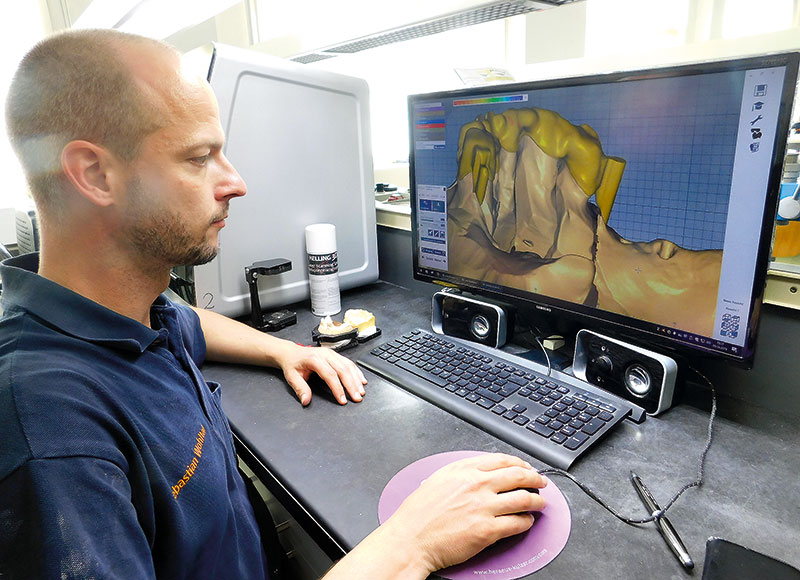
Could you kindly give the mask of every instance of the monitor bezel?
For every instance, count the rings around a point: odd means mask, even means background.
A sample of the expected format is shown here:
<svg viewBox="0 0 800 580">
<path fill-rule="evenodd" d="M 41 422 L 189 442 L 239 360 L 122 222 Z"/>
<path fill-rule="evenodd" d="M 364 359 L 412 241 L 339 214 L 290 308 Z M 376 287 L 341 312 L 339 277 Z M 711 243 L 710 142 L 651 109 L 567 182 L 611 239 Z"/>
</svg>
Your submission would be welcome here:
<svg viewBox="0 0 800 580">
<path fill-rule="evenodd" d="M 492 85 L 408 95 L 409 157 L 409 178 L 411 210 L 412 263 L 414 280 L 450 286 L 505 302 L 517 308 L 536 310 L 551 316 L 562 316 L 574 322 L 583 319 L 590 323 L 585 327 L 613 332 L 615 336 L 667 352 L 681 359 L 711 358 L 724 360 L 746 370 L 752 367 L 760 317 L 771 254 L 782 169 L 791 117 L 794 94 L 800 65 L 800 52 L 784 52 L 764 55 L 730 59 L 713 60 L 637 70 Z M 615 83 L 771 67 L 786 66 L 786 75 L 781 93 L 776 135 L 770 168 L 749 311 L 750 319 L 745 343 L 738 355 L 675 340 L 646 328 L 655 324 L 627 316 L 546 296 L 503 287 L 496 291 L 483 285 L 481 281 L 448 275 L 442 271 L 439 275 L 427 274 L 419 267 L 419 252 L 414 129 L 414 104 L 421 101 L 467 97 L 479 97 L 500 92 L 528 91 L 555 88 Z"/>
</svg>

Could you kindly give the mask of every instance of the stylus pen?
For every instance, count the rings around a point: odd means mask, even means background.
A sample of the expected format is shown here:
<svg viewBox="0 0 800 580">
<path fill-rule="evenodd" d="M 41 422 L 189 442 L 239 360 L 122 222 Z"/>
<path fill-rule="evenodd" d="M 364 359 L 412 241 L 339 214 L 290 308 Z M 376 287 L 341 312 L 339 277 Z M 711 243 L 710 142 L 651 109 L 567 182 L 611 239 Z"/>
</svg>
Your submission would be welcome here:
<svg viewBox="0 0 800 580">
<path fill-rule="evenodd" d="M 670 549 L 674 554 L 682 565 L 687 569 L 692 569 L 694 565 L 693 561 L 676 530 L 666 516 L 663 516 L 654 520 L 658 530 Z M 649 490 L 637 475 L 631 471 L 630 478 L 640 498 L 645 506 L 651 514 L 661 509 Z"/>
</svg>

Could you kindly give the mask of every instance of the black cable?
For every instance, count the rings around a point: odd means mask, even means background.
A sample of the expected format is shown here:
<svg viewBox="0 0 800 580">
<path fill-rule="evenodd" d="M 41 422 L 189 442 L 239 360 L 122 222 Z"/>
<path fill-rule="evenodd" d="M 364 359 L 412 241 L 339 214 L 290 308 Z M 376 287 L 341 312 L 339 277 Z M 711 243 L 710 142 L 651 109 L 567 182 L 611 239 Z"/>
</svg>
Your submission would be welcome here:
<svg viewBox="0 0 800 580">
<path fill-rule="evenodd" d="M 701 377 L 710 386 L 712 395 L 712 404 L 707 431 L 707 439 L 703 450 L 700 456 L 697 476 L 695 480 L 686 484 L 659 510 L 644 518 L 634 518 L 621 515 L 588 486 L 566 471 L 556 468 L 548 468 L 539 470 L 539 474 L 550 475 L 557 475 L 568 478 L 574 483 L 592 499 L 620 520 L 629 525 L 638 525 L 652 522 L 659 518 L 663 517 L 676 501 L 689 489 L 702 486 L 704 479 L 705 461 L 713 440 L 713 426 L 715 421 L 717 409 L 717 400 L 715 387 L 708 378 L 693 367 L 688 367 Z"/>
</svg>

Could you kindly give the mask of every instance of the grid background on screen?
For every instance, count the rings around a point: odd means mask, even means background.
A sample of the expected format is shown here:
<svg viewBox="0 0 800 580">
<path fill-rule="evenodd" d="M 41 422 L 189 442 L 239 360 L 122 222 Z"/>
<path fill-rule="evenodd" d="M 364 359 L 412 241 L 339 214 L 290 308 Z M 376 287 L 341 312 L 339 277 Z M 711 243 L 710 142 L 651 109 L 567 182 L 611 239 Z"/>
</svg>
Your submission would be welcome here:
<svg viewBox="0 0 800 580">
<path fill-rule="evenodd" d="M 723 246 L 738 124 L 743 73 L 720 74 L 543 89 L 527 93 L 528 100 L 520 105 L 479 105 L 455 107 L 446 99 L 442 99 L 447 120 L 445 149 L 433 151 L 416 149 L 415 154 L 416 183 L 450 185 L 456 180 L 458 135 L 461 126 L 490 111 L 500 113 L 510 108 L 540 108 L 554 111 L 575 125 L 588 124 L 598 133 L 605 155 L 625 159 L 626 166 L 608 224 L 630 241 L 649 241 L 663 237 L 687 249 L 719 249 Z M 497 95 L 520 94 L 498 90 Z"/>
</svg>

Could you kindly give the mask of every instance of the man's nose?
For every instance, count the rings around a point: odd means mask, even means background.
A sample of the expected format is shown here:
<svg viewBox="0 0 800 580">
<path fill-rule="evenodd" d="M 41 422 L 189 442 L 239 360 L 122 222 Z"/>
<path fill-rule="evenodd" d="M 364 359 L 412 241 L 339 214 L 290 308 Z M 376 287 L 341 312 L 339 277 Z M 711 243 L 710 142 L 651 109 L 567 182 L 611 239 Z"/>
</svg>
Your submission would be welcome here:
<svg viewBox="0 0 800 580">
<path fill-rule="evenodd" d="M 215 197 L 219 200 L 224 200 L 242 196 L 246 194 L 247 188 L 245 182 L 233 166 L 224 155 L 220 154 L 220 166 L 222 174 L 217 186 L 215 193 Z"/>
</svg>

